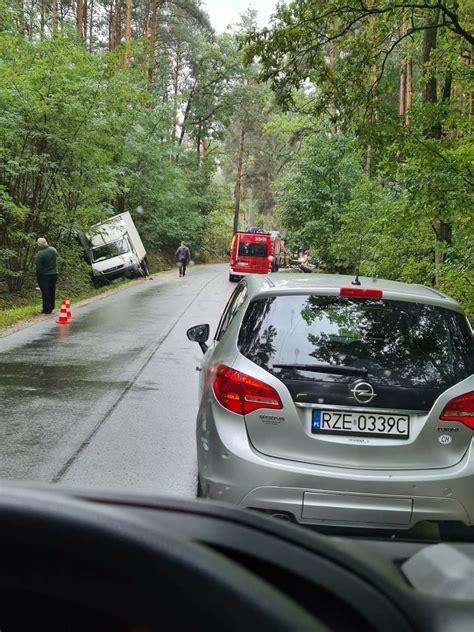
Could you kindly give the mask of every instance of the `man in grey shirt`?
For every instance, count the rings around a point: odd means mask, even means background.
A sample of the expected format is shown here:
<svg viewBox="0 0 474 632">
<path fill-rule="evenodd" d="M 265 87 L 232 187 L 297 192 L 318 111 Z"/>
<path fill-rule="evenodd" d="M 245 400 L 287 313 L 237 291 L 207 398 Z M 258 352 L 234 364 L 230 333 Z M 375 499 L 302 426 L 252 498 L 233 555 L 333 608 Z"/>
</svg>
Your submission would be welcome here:
<svg viewBox="0 0 474 632">
<path fill-rule="evenodd" d="M 186 271 L 186 267 L 191 258 L 191 254 L 189 249 L 185 242 L 182 241 L 176 252 L 176 257 L 178 261 L 179 275 L 180 277 L 185 276 Z"/>
</svg>

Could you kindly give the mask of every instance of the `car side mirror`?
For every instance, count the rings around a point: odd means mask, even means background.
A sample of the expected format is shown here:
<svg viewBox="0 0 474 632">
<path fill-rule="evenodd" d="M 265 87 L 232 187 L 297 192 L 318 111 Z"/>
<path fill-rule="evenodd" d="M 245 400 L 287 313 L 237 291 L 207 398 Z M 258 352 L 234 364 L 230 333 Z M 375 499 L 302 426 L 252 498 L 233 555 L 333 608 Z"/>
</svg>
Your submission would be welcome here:
<svg viewBox="0 0 474 632">
<path fill-rule="evenodd" d="M 209 324 L 200 324 L 202 325 L 197 325 L 187 330 L 187 336 L 190 341 L 197 342 L 201 348 L 204 354 L 207 350 L 208 346 L 206 343 L 209 338 L 210 332 L 210 328 Z"/>
</svg>

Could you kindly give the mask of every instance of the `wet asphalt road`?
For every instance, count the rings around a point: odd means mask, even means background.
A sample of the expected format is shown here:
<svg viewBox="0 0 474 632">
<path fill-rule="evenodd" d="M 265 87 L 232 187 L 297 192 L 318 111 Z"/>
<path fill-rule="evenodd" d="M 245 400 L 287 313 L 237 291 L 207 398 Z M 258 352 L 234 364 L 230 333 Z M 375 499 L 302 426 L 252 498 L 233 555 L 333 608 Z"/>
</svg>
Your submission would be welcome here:
<svg viewBox="0 0 474 632">
<path fill-rule="evenodd" d="M 47 318 L 28 328 L 0 339 L 0 477 L 108 489 L 125 489 L 193 497 L 196 487 L 195 426 L 198 374 L 195 369 L 202 355 L 198 345 L 187 340 L 185 330 L 195 324 L 209 322 L 213 334 L 224 305 L 235 285 L 229 283 L 225 264 L 192 268 L 183 280 L 174 271 L 156 275 L 153 281 L 144 281 L 111 295 L 74 309 L 72 324 L 65 326 L 56 325 L 55 318 Z"/>
</svg>

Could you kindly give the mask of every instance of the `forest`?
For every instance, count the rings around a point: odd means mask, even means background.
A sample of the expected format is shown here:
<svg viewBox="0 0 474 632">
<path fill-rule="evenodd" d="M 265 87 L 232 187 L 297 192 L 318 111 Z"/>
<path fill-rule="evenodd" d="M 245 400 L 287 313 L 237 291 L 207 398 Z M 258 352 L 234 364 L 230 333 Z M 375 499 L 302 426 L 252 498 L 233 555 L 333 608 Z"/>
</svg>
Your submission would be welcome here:
<svg viewBox="0 0 474 632">
<path fill-rule="evenodd" d="M 159 264 L 185 239 L 199 262 L 224 260 L 233 231 L 253 224 L 281 231 L 290 248 L 307 247 L 322 271 L 365 274 L 433 286 L 455 297 L 474 316 L 473 116 L 474 112 L 474 12 L 471 0 L 357 0 L 299 0 L 279 4 L 269 25 L 259 29 L 256 11 L 250 9 L 226 33 L 216 33 L 200 0 L 0 0 L 0 307 L 13 304 L 34 286 L 35 239 L 44 235 L 59 250 L 63 288 L 70 293 L 85 291 L 91 282 L 76 233 L 116 213 L 130 210 L 148 248 Z"/>
</svg>

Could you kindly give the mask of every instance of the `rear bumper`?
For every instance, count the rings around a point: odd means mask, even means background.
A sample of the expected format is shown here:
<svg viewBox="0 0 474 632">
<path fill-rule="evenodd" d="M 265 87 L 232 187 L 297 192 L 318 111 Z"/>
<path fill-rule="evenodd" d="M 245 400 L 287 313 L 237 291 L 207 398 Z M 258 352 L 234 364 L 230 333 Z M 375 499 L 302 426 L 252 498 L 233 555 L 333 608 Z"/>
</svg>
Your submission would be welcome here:
<svg viewBox="0 0 474 632">
<path fill-rule="evenodd" d="M 229 274 L 235 277 L 243 277 L 252 274 L 268 274 L 272 271 L 270 269 L 265 272 L 257 270 L 245 270 L 237 269 L 237 270 L 230 267 L 229 270 Z"/>
<path fill-rule="evenodd" d="M 471 445 L 462 459 L 456 466 L 440 469 L 401 471 L 360 470 L 313 465 L 268 457 L 256 451 L 249 442 L 243 418 L 220 409 L 218 430 L 208 408 L 207 414 L 200 410 L 198 418 L 197 436 L 199 473 L 204 492 L 210 498 L 230 502 L 244 507 L 291 514 L 295 520 L 303 524 L 407 529 L 424 520 L 441 521 L 459 521 L 467 525 L 474 525 L 474 459 Z"/>
</svg>

